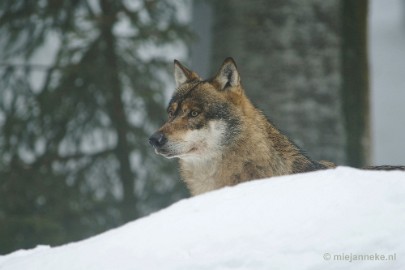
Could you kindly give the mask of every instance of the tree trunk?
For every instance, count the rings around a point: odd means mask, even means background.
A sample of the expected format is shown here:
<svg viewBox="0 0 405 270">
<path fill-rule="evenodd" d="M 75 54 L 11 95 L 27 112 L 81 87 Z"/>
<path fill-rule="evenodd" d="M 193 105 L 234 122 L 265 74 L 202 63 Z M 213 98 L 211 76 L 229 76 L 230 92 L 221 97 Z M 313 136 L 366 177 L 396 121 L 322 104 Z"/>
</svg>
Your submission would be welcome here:
<svg viewBox="0 0 405 270">
<path fill-rule="evenodd" d="M 105 43 L 105 59 L 108 66 L 108 72 L 104 74 L 106 81 L 106 91 L 111 91 L 112 95 L 112 102 L 110 110 L 110 116 L 115 127 L 117 136 L 117 144 L 115 154 L 119 164 L 119 174 L 123 189 L 123 218 L 126 220 L 131 220 L 137 217 L 136 212 L 136 199 L 134 191 L 134 177 L 130 163 L 130 156 L 131 150 L 128 143 L 127 136 L 129 129 L 127 118 L 124 109 L 124 104 L 122 100 L 122 87 L 119 76 L 119 70 L 117 58 L 115 51 L 115 39 L 113 35 L 113 27 L 116 20 L 116 13 L 114 13 L 114 0 L 102 0 L 101 5 L 103 16 L 102 36 Z"/>
<path fill-rule="evenodd" d="M 369 95 L 368 68 L 367 27 L 368 0 L 344 0 L 342 3 L 342 16 L 345 20 L 342 20 L 342 74 L 343 78 L 342 91 L 342 104 L 346 134 L 346 155 L 347 163 L 352 166 L 359 167 L 369 164 L 370 133 L 369 120 Z"/>
</svg>

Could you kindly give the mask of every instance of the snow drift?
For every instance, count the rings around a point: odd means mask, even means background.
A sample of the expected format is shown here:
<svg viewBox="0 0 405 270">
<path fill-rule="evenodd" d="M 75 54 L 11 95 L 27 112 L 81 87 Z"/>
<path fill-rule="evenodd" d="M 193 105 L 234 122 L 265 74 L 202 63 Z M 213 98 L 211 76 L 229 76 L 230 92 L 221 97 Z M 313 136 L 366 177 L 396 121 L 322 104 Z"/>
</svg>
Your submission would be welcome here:
<svg viewBox="0 0 405 270">
<path fill-rule="evenodd" d="M 121 227 L 83 241 L 53 248 L 41 246 L 33 250 L 19 251 L 0 257 L 0 270 L 25 269 L 84 269 L 88 270 L 115 269 L 318 269 L 405 269 L 405 173 L 397 171 L 387 172 L 373 172 L 340 167 L 333 170 L 287 176 L 249 182 L 181 201 L 164 210 Z"/>
</svg>

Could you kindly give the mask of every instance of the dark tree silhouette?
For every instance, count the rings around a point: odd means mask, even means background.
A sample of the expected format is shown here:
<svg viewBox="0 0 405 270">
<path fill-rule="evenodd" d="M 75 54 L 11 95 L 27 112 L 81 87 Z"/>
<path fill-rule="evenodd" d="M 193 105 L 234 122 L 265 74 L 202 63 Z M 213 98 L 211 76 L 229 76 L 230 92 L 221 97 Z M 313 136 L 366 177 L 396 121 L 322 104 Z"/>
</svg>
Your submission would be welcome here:
<svg viewBox="0 0 405 270">
<path fill-rule="evenodd" d="M 0 237 L 1 241 L 0 252 L 6 252 L 19 248 L 28 248 L 40 243 L 57 244 L 82 238 L 133 219 L 167 205 L 186 194 L 177 175 L 173 164 L 156 156 L 147 143 L 147 138 L 165 117 L 164 108 L 165 104 L 164 85 L 162 80 L 172 68 L 172 60 L 158 52 L 168 46 L 176 46 L 190 36 L 186 24 L 177 17 L 178 2 L 145 0 L 136 2 L 108 0 L 40 1 L 6 0 L 0 2 L 0 45 L 1 49 L 0 70 Z M 43 55 L 49 54 L 50 64 L 46 65 L 35 62 L 41 49 Z"/>
</svg>

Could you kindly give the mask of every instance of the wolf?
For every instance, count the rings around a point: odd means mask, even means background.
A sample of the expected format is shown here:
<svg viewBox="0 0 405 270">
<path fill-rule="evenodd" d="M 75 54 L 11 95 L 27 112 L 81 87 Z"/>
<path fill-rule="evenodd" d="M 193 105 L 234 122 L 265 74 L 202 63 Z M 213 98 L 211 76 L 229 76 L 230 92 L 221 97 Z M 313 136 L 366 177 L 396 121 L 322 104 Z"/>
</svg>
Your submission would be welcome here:
<svg viewBox="0 0 405 270">
<path fill-rule="evenodd" d="M 193 196 L 224 187 L 233 185 L 250 180 L 326 169 L 337 167 L 334 163 L 326 161 L 315 161 L 310 158 L 285 135 L 278 130 L 265 116 L 260 110 L 255 107 L 246 95 L 241 83 L 240 76 L 234 60 L 229 57 L 223 63 L 216 75 L 208 80 L 201 79 L 198 74 L 190 70 L 178 61 L 174 59 L 174 73 L 176 88 L 167 108 L 168 120 L 162 127 L 149 138 L 149 142 L 154 148 L 156 153 L 168 158 L 179 158 L 180 174 Z"/>
<path fill-rule="evenodd" d="M 217 73 L 212 79 L 204 80 L 176 60 L 174 62 L 174 71 L 176 86 L 176 90 L 167 107 L 168 120 L 159 130 L 150 137 L 149 141 L 157 153 L 167 158 L 179 158 L 180 172 L 192 195 L 196 195 L 226 186 L 233 185 L 249 180 L 317 170 L 335 167 L 333 163 L 314 161 L 304 154 L 288 137 L 281 133 L 247 97 L 240 81 L 240 76 L 233 58 L 227 58 Z"/>
</svg>

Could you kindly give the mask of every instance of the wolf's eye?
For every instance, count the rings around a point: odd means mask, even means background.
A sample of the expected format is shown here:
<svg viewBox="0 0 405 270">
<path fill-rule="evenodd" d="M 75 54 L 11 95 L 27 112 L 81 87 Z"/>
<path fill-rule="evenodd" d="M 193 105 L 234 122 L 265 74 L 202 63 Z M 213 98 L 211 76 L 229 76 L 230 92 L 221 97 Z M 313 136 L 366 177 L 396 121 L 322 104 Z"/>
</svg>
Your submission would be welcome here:
<svg viewBox="0 0 405 270">
<path fill-rule="evenodd" d="M 195 117 L 199 114 L 197 111 L 191 111 L 190 116 Z"/>
<path fill-rule="evenodd" d="M 171 118 L 173 117 L 173 111 L 169 111 L 168 113 L 168 117 Z"/>
</svg>

